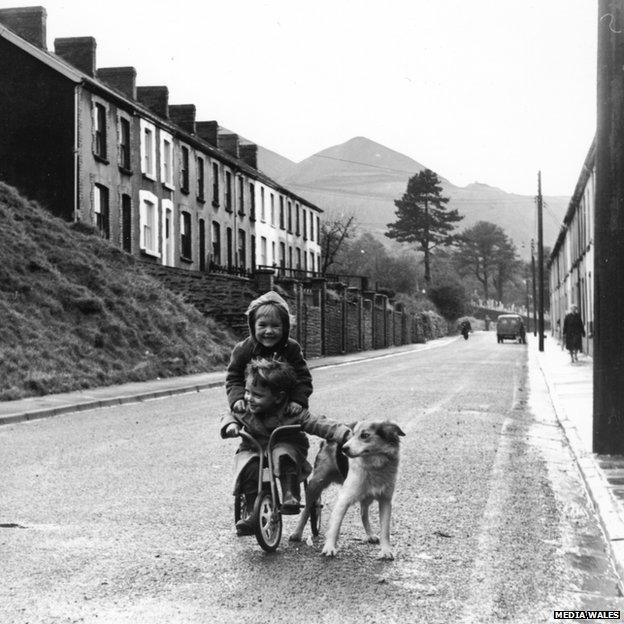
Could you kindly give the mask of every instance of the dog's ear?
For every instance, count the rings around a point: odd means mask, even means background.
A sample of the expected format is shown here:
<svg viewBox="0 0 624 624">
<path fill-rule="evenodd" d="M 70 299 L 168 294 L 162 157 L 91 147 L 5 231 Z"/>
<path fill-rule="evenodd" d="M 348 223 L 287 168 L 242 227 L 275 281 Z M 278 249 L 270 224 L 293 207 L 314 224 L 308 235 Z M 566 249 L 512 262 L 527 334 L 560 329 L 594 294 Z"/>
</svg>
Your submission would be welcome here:
<svg viewBox="0 0 624 624">
<path fill-rule="evenodd" d="M 387 441 L 395 444 L 399 444 L 399 436 L 405 436 L 405 434 L 398 425 L 389 421 L 383 421 L 378 427 L 377 431 L 380 436 Z"/>
<path fill-rule="evenodd" d="M 355 428 L 358 422 L 359 421 L 355 421 L 346 425 L 351 429 L 352 432 Z"/>
</svg>

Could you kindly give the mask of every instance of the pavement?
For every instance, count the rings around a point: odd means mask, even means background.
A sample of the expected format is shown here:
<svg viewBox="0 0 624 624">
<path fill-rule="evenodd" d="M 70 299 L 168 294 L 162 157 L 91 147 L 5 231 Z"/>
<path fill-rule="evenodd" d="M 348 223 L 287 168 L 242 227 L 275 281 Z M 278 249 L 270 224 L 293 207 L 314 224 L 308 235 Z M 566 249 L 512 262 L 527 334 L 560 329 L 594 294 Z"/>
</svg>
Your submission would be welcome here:
<svg viewBox="0 0 624 624">
<path fill-rule="evenodd" d="M 578 362 L 571 363 L 568 355 L 551 335 L 544 342 L 544 351 L 539 352 L 537 338 L 528 334 L 529 367 L 539 367 L 547 386 L 552 404 L 586 486 L 589 497 L 601 522 L 621 584 L 624 589 L 624 456 L 598 455 L 592 452 L 593 361 L 591 357 L 580 354 Z M 124 384 L 73 392 L 0 402 L 0 425 L 24 422 L 55 415 L 129 403 L 178 394 L 198 391 L 223 385 L 225 381 L 225 371 L 208 373 Z M 311 359 L 307 362 L 311 369 L 344 364 L 356 361 L 398 355 L 402 353 L 430 348 L 427 344 L 413 344 L 393 348 Z M 447 337 L 434 342 L 451 341 L 456 337 Z"/>
<path fill-rule="evenodd" d="M 538 339 L 528 334 L 529 366 L 537 366 L 543 374 L 555 412 L 586 486 L 587 492 L 603 528 L 612 559 L 620 580 L 620 588 L 624 591 L 624 455 L 599 455 L 592 452 L 593 415 L 593 359 L 587 355 L 579 354 L 578 362 L 571 363 L 569 354 L 554 337 L 548 335 L 544 341 L 544 351 L 540 352 L 538 348 Z"/>
</svg>

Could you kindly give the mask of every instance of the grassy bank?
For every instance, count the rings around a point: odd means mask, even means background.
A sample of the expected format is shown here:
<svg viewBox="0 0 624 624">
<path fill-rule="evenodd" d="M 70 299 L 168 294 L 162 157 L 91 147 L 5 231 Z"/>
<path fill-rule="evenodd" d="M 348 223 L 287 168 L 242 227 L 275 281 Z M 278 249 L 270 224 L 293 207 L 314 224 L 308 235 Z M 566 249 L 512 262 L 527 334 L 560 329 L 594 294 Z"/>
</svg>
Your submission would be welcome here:
<svg viewBox="0 0 624 624">
<path fill-rule="evenodd" d="M 0 400 L 5 400 L 105 385 L 214 370 L 226 364 L 233 340 L 229 334 L 142 272 L 135 259 L 83 227 L 78 228 L 57 219 L 36 204 L 23 198 L 12 188 L 0 183 L 0 346 Z"/>
</svg>

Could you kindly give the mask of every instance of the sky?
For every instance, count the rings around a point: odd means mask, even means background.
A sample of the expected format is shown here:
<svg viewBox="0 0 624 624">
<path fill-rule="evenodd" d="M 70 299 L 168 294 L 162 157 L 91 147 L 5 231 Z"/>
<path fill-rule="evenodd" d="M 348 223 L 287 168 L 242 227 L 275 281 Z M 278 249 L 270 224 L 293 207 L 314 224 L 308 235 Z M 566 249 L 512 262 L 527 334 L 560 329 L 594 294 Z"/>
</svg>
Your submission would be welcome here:
<svg viewBox="0 0 624 624">
<path fill-rule="evenodd" d="M 167 85 L 171 104 L 195 103 L 198 120 L 213 120 L 244 137 L 297 162 L 317 152 L 361 135 L 411 157 L 461 187 L 476 181 L 524 195 L 537 194 L 537 170 L 541 170 L 544 195 L 571 195 L 596 129 L 596 52 L 597 8 L 593 0 L 397 0 L 307 0 L 199 0 L 109 0 L 100 3 L 81 0 L 41 0 L 47 12 L 48 48 L 56 37 L 93 35 L 97 40 L 97 67 L 135 66 L 138 85 Z M 33 6 L 33 1 L 7 0 L 1 7 Z"/>
</svg>

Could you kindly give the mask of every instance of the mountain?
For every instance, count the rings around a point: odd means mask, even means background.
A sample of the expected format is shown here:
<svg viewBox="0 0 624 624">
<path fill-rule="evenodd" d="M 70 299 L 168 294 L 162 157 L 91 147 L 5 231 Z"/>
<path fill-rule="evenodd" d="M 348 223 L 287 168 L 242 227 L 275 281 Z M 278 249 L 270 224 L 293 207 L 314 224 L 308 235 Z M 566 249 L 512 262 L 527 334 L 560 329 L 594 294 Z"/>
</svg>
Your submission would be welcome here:
<svg viewBox="0 0 624 624">
<path fill-rule="evenodd" d="M 344 143 L 321 151 L 298 163 L 294 163 L 262 148 L 258 152 L 260 169 L 298 194 L 324 209 L 328 215 L 355 214 L 360 230 L 371 232 L 386 242 L 390 242 L 383 236 L 387 224 L 395 220 L 394 200 L 401 197 L 405 191 L 408 179 L 426 166 L 409 157 L 364 137 L 356 137 Z M 450 198 L 449 207 L 457 208 L 465 218 L 460 224 L 461 230 L 481 220 L 489 221 L 501 226 L 515 243 L 521 257 L 529 257 L 529 241 L 536 236 L 536 210 L 534 197 L 509 193 L 483 183 L 474 183 L 464 187 L 455 186 L 438 172 L 445 196 Z M 569 201 L 568 197 L 544 197 L 544 245 L 551 246 L 555 243 Z M 290 164 L 285 165 L 280 158 Z"/>
</svg>

